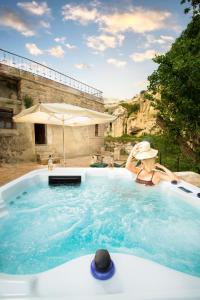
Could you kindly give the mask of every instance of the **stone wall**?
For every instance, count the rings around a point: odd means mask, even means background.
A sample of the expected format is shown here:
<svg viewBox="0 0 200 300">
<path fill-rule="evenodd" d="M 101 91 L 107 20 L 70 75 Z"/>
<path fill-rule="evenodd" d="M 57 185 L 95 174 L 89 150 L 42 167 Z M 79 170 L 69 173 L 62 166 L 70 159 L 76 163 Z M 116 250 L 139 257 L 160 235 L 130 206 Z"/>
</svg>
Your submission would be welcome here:
<svg viewBox="0 0 200 300">
<path fill-rule="evenodd" d="M 97 137 L 95 135 L 95 130 L 94 126 L 70 127 L 65 127 L 64 133 L 65 137 L 65 151 L 66 157 L 70 158 L 87 154 L 91 155 L 99 150 L 104 143 L 104 125 L 100 124 L 99 127 L 99 133 Z M 63 133 L 60 126 L 48 125 L 48 144 L 54 152 L 58 152 L 62 157 L 63 149 Z"/>
<path fill-rule="evenodd" d="M 35 153 L 32 148 L 32 144 L 31 140 L 27 136 L 28 131 L 29 132 L 30 128 L 21 128 L 21 130 L 7 130 L 10 131 L 5 134 L 0 130 L 0 161 L 3 162 L 9 162 L 14 163 L 18 161 L 34 160 L 35 159 L 34 154 Z"/>
<path fill-rule="evenodd" d="M 10 99 L 17 99 L 18 97 L 18 81 L 7 77 L 2 77 L 4 76 L 0 77 L 0 97 L 4 97 Z"/>
<path fill-rule="evenodd" d="M 54 81 L 34 74 L 1 64 L 0 65 L 0 109 L 12 109 L 14 115 L 18 113 L 25 108 L 24 105 L 23 100 L 25 96 L 31 97 L 33 101 L 33 105 L 39 102 L 62 102 L 79 106 L 102 112 L 104 111 L 104 107 L 103 102 L 99 98 L 72 88 Z M 36 154 L 34 124 L 18 124 L 14 124 L 14 129 L 0 129 L 0 158 L 5 161 L 18 160 L 32 160 L 36 159 Z M 85 155 L 90 154 L 100 149 L 103 144 L 104 129 L 104 125 L 99 125 L 99 133 L 97 137 L 95 137 L 95 126 L 88 126 L 73 128 L 65 127 L 65 144 L 66 154 L 69 157 L 73 157 L 77 155 Z M 48 152 L 48 146 L 51 153 L 53 151 L 62 157 L 62 128 L 59 126 L 55 126 L 47 125 L 46 136 L 47 144 L 39 146 L 40 151 L 44 145 L 46 151 Z"/>
</svg>

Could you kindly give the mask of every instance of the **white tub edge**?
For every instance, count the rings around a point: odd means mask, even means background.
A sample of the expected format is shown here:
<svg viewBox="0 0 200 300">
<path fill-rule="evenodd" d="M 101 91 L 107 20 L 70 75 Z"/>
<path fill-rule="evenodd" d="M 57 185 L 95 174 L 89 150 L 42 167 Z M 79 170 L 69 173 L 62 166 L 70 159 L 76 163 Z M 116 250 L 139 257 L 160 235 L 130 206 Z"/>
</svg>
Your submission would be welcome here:
<svg viewBox="0 0 200 300">
<path fill-rule="evenodd" d="M 13 299 L 21 297 L 27 299 L 30 297 L 38 297 L 38 299 L 48 298 L 61 299 L 82 299 L 82 297 L 87 297 L 84 299 L 108 299 L 117 296 L 122 299 L 127 299 L 126 297 L 132 296 L 132 299 L 193 299 L 200 299 L 200 278 L 185 274 L 168 268 L 151 261 L 138 257 L 132 255 L 111 253 L 111 256 L 114 262 L 116 269 L 114 276 L 110 279 L 106 281 L 95 280 L 92 276 L 90 270 L 90 264 L 94 256 L 93 254 L 80 257 L 48 271 L 37 274 L 25 276 L 0 274 L 0 297 L 6 297 Z M 10 289 L 7 292 L 6 287 Z"/>
<path fill-rule="evenodd" d="M 38 169 L 30 172 L 0 187 L 0 202 L 4 202 L 3 201 L 2 193 L 6 190 L 25 179 L 31 179 L 35 175 L 43 175 L 47 176 L 52 175 L 81 175 L 83 182 L 88 174 L 92 174 L 95 176 L 102 176 L 106 175 L 109 177 L 118 176 L 122 175 L 127 177 L 125 178 L 134 179 L 136 175 L 124 168 L 56 168 L 52 171 L 48 171 L 47 169 L 41 168 L 43 169 Z M 182 180 L 180 180 L 176 186 L 167 181 L 163 181 L 159 183 L 162 189 L 166 188 L 171 190 L 183 196 L 183 200 L 200 209 L 200 198 L 197 197 L 197 193 L 200 193 L 200 188 L 193 185 Z M 192 193 L 188 194 L 177 187 L 182 186 L 187 189 L 192 191 Z"/>
</svg>

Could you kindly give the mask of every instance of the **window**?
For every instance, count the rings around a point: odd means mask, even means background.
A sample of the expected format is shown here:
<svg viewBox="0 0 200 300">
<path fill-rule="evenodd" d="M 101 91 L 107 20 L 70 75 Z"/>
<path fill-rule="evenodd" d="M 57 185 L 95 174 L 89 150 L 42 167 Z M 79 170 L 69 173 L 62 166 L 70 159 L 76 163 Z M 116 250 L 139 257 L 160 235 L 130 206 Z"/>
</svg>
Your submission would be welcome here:
<svg viewBox="0 0 200 300">
<path fill-rule="evenodd" d="M 12 129 L 13 127 L 13 122 L 12 118 L 13 116 L 13 112 L 12 110 L 4 109 L 0 109 L 0 128 L 3 129 Z"/>
<path fill-rule="evenodd" d="M 112 123 L 110 123 L 110 133 L 112 130 Z"/>
<path fill-rule="evenodd" d="M 98 136 L 98 124 L 95 124 L 95 136 Z"/>
</svg>

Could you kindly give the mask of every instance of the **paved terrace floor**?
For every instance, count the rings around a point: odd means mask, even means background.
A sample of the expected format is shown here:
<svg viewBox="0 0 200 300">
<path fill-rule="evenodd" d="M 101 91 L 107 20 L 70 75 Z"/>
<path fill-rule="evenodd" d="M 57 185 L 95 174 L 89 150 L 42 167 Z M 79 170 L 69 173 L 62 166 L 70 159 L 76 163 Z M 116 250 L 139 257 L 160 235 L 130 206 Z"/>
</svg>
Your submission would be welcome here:
<svg viewBox="0 0 200 300">
<path fill-rule="evenodd" d="M 10 164 L 5 164 L 0 166 L 0 186 L 1 186 L 33 170 L 39 169 L 42 168 L 47 168 L 47 166 L 38 164 L 39 163 L 29 162 L 30 163 L 24 162 L 26 163 Z M 83 156 L 74 158 L 68 159 L 66 159 L 66 166 L 69 167 L 89 167 L 89 166 L 91 162 L 91 156 Z M 197 186 L 198 187 L 200 187 L 200 174 L 199 174 L 192 172 L 176 172 L 177 175 L 182 179 L 188 182 Z M 124 156 L 119 158 L 123 160 L 121 162 L 126 160 L 126 157 L 125 158 Z"/>
<path fill-rule="evenodd" d="M 4 164 L 0 166 L 0 186 L 1 186 L 31 171 L 34 170 L 42 168 L 47 168 L 47 166 L 45 165 L 41 165 L 37 163 L 33 162 L 23 162 L 25 163 L 11 164 Z M 66 166 L 69 167 L 89 167 L 89 166 L 91 162 L 91 156 L 84 156 L 75 158 L 67 159 L 66 160 Z"/>
</svg>

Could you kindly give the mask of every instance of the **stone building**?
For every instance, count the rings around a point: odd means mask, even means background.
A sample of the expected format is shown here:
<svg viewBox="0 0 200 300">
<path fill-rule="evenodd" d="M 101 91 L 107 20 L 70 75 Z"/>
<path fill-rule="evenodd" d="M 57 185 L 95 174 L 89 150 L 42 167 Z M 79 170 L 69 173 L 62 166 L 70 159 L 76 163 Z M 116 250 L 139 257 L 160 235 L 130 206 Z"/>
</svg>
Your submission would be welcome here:
<svg viewBox="0 0 200 300">
<path fill-rule="evenodd" d="M 126 127 L 127 121 L 127 116 L 128 118 L 127 110 L 123 107 L 119 105 L 115 110 L 114 109 L 113 115 L 116 116 L 116 120 L 114 122 L 110 123 L 110 127 L 108 128 L 110 135 L 112 135 L 114 137 L 119 137 L 126 133 L 126 131 L 127 125 Z"/>
<path fill-rule="evenodd" d="M 28 96 L 32 101 L 32 105 L 42 102 L 62 102 L 79 106 L 102 112 L 104 111 L 104 105 L 98 90 L 83 84 L 84 88 L 92 91 L 91 93 L 82 91 L 78 88 L 67 85 L 62 83 L 62 79 L 58 82 L 44 76 L 37 75 L 30 71 L 21 70 L 18 66 L 14 67 L 8 65 L 8 59 L 5 64 L 1 59 L 0 64 L 0 161 L 17 161 L 21 160 L 26 161 L 34 161 L 36 157 L 45 158 L 51 153 L 56 157 L 62 157 L 62 130 L 61 126 L 38 124 L 13 123 L 12 117 L 25 108 L 25 104 L 24 99 Z M 73 127 L 65 127 L 65 149 L 66 157 L 72 157 L 91 154 L 100 149 L 104 142 L 104 133 L 105 125 L 91 125 L 93 126 Z M 75 80 L 74 85 L 80 83 Z M 55 74 L 61 74 L 54 71 Z M 96 95 L 93 94 L 97 91 Z"/>
</svg>

